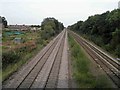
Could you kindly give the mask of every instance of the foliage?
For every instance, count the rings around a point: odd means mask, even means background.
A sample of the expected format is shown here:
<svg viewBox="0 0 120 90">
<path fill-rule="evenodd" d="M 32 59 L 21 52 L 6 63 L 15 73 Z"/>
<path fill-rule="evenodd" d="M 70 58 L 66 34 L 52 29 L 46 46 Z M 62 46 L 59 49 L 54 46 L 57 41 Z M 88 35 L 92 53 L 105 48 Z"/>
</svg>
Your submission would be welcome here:
<svg viewBox="0 0 120 90">
<path fill-rule="evenodd" d="M 35 48 L 36 50 L 36 44 L 32 42 L 29 42 L 25 43 L 25 44 L 21 46 L 8 51 L 3 51 L 2 54 L 2 68 L 5 69 L 7 65 L 11 64 L 16 63 L 20 60 L 22 56 L 26 54 L 28 51 L 28 53 L 34 50 Z"/>
<path fill-rule="evenodd" d="M 15 51 L 11 51 L 9 52 L 3 52 L 2 55 L 2 65 L 3 69 L 9 64 L 17 62 L 16 61 L 17 59 L 18 61 L 21 55 L 18 55 L 20 54 L 13 52 Z"/>
<path fill-rule="evenodd" d="M 11 34 L 9 33 L 13 33 L 15 32 L 8 29 L 9 30 L 3 30 L 2 34 L 3 36 L 2 41 L 3 39 L 2 58 L 2 67 L 3 71 L 2 72 L 3 80 L 4 80 L 19 68 L 27 61 L 32 57 L 37 54 L 37 52 L 44 46 L 48 44 L 46 43 L 50 43 L 49 42 L 53 37 L 54 36 L 58 34 L 62 31 L 64 27 L 62 23 L 58 22 L 56 19 L 52 18 L 53 19 L 47 18 L 48 19 L 44 19 L 42 23 L 42 30 L 36 31 L 37 32 L 32 31 L 28 31 L 24 32 L 24 34 L 17 35 Z M 19 44 L 15 43 L 14 43 L 13 39 L 17 37 L 19 37 L 24 39 L 24 42 Z M 40 26 L 38 25 L 33 25 L 30 27 L 35 27 L 40 28 Z M 10 47 L 10 48 L 8 47 L 9 45 Z M 8 35 L 5 34 L 7 33 Z M 18 32 L 17 30 L 16 32 Z"/>
<path fill-rule="evenodd" d="M 70 35 L 67 36 L 69 36 L 68 40 L 70 45 L 71 55 L 72 64 L 73 70 L 73 76 L 77 82 L 80 88 L 87 88 L 85 87 L 89 88 L 87 87 L 92 88 L 102 88 L 109 87 L 110 85 L 108 81 L 105 76 L 99 75 L 100 76 L 95 76 L 94 73 L 91 73 L 90 66 L 90 61 L 87 57 L 86 55 L 81 48 L 74 40 Z"/>
<path fill-rule="evenodd" d="M 46 40 L 50 38 L 50 37 L 55 35 L 55 32 L 52 27 L 53 26 L 47 25 L 43 28 L 46 29 L 42 31 L 41 34 L 42 39 L 45 39 Z"/>
<path fill-rule="evenodd" d="M 45 34 L 45 31 L 49 37 L 48 33 L 49 34 L 51 35 L 49 36 L 53 35 L 54 36 L 56 34 L 60 33 L 64 28 L 63 24 L 54 18 L 45 18 L 42 23 L 41 25 L 41 29 L 44 33 L 43 34 Z M 43 35 L 43 36 L 44 36 L 45 35 Z"/>
<path fill-rule="evenodd" d="M 32 25 L 29 27 L 35 27 L 40 28 L 42 26 L 38 25 Z"/>
<path fill-rule="evenodd" d="M 1 17 L 0 15 L 0 23 L 2 23 L 6 29 L 7 26 L 7 21 L 5 17 Z"/>
<path fill-rule="evenodd" d="M 90 16 L 87 20 L 83 22 L 84 21 L 80 21 L 76 23 L 73 25 L 69 26 L 70 29 L 77 32 L 82 35 L 86 35 L 87 37 L 98 45 L 102 47 L 111 53 L 119 57 L 120 56 L 120 52 L 119 54 L 118 51 L 120 43 L 120 9 L 116 9 L 110 12 L 108 11 L 102 14 L 98 14 L 93 16 Z"/>
</svg>

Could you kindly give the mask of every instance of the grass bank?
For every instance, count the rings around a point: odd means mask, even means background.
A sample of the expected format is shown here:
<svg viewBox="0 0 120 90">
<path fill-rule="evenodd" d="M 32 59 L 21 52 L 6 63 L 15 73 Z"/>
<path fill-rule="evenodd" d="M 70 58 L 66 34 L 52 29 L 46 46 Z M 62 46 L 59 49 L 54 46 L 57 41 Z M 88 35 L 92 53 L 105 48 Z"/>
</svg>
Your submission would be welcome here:
<svg viewBox="0 0 120 90">
<path fill-rule="evenodd" d="M 76 82 L 78 87 L 81 88 L 106 88 L 111 87 L 111 85 L 106 77 L 107 76 L 105 76 L 101 74 L 99 74 L 99 76 L 92 72 L 92 69 L 96 69 L 94 68 L 90 69 L 92 68 L 90 67 L 94 65 L 91 65 L 91 61 L 90 60 L 86 54 L 83 50 L 79 44 L 78 46 L 78 43 L 74 40 L 72 36 L 68 35 L 68 39 L 70 47 L 71 55 L 72 68 L 73 70 L 72 69 L 73 73 L 73 80 L 74 78 Z"/>
</svg>

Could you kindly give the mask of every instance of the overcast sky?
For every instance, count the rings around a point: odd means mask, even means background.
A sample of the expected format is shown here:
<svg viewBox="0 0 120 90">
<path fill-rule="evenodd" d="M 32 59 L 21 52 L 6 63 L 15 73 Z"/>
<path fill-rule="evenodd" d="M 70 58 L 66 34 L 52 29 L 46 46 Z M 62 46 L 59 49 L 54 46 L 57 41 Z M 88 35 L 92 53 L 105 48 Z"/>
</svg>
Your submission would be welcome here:
<svg viewBox="0 0 120 90">
<path fill-rule="evenodd" d="M 110 11 L 117 8 L 118 6 L 118 1 L 120 0 L 0 0 L 0 16 L 5 16 L 9 24 L 41 24 L 42 20 L 47 17 L 54 17 L 60 21 L 60 22 L 64 23 L 65 26 L 70 25 L 80 20 L 86 20 L 88 17 L 89 16 L 96 14 L 100 14 L 109 10 Z"/>
</svg>

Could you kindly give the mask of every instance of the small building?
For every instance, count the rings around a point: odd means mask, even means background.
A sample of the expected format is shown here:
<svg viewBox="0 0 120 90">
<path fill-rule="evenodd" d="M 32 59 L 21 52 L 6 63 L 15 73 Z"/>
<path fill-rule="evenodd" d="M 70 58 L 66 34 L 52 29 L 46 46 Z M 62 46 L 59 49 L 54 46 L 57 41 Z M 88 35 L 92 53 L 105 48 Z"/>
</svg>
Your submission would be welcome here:
<svg viewBox="0 0 120 90">
<path fill-rule="evenodd" d="M 31 30 L 32 31 L 36 31 L 38 29 L 36 27 L 32 27 Z"/>
<path fill-rule="evenodd" d="M 41 26 L 40 28 L 36 27 L 31 27 L 31 29 L 29 30 L 33 31 L 37 31 L 41 30 Z"/>
<path fill-rule="evenodd" d="M 15 38 L 14 41 L 16 43 L 22 43 L 23 42 L 22 38 Z"/>
<path fill-rule="evenodd" d="M 22 31 L 26 31 L 30 30 L 30 27 L 26 25 L 19 25 L 15 24 L 17 25 L 9 25 L 8 28 L 12 30 L 17 30 L 17 31 L 21 30 Z"/>
</svg>

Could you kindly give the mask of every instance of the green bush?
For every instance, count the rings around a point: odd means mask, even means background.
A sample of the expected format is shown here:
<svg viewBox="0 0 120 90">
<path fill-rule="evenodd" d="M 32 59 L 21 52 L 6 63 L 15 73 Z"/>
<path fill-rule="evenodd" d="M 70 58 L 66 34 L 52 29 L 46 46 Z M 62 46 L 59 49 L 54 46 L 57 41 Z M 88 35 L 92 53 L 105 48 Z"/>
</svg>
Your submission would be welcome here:
<svg viewBox="0 0 120 90">
<path fill-rule="evenodd" d="M 105 50 L 106 50 L 110 53 L 114 55 L 116 57 L 120 58 L 119 49 L 118 45 L 120 45 L 120 9 L 114 9 L 116 10 L 108 11 L 106 12 L 101 14 L 97 14 L 93 16 L 89 16 L 87 20 L 85 21 L 79 21 L 76 23 L 68 27 L 69 29 L 74 31 L 78 33 L 79 31 L 79 34 L 83 36 L 84 35 L 90 40 L 96 44 L 101 47 Z"/>
<path fill-rule="evenodd" d="M 7 65 L 14 63 L 15 63 L 19 60 L 21 56 L 20 53 L 18 53 L 14 51 L 10 51 L 8 52 L 3 52 L 2 55 L 2 66 L 3 70 Z"/>
</svg>

